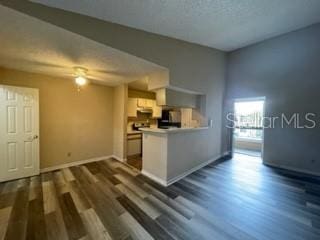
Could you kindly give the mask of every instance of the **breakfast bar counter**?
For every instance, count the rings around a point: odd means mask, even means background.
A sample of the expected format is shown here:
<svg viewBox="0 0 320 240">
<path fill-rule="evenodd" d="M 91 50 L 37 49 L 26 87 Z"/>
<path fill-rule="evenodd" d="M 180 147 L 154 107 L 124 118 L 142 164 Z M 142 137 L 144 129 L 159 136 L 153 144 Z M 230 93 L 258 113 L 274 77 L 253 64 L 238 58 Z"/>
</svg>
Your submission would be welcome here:
<svg viewBox="0 0 320 240">
<path fill-rule="evenodd" d="M 206 127 L 200 127 L 196 128 L 172 128 L 168 129 L 150 128 L 141 128 L 143 135 L 143 147 L 142 174 L 165 186 L 167 186 L 196 170 L 206 165 L 216 159 L 208 159 L 208 144 L 202 144 L 204 139 L 208 139 L 210 128 Z"/>
</svg>

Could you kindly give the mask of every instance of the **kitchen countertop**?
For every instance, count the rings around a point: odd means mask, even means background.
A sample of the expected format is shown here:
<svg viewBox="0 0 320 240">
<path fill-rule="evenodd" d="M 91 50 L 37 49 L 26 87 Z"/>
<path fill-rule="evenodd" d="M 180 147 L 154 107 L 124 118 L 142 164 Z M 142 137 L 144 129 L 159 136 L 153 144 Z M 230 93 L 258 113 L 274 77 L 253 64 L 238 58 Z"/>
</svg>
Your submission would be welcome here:
<svg viewBox="0 0 320 240">
<path fill-rule="evenodd" d="M 192 131 L 205 130 L 209 128 L 210 127 L 192 127 L 188 128 L 172 128 L 168 129 L 152 128 L 141 128 L 139 129 L 143 132 L 150 133 L 158 133 L 162 134 L 175 133 L 188 132 Z"/>
</svg>

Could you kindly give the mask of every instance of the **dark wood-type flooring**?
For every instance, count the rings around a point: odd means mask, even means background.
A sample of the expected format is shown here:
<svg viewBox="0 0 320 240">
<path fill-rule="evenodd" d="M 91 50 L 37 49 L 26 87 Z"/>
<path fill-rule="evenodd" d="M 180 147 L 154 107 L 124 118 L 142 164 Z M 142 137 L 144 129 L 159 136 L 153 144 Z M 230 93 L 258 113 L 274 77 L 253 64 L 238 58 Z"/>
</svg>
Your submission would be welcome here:
<svg viewBox="0 0 320 240">
<path fill-rule="evenodd" d="M 128 156 L 127 159 L 127 164 L 128 164 L 133 167 L 141 171 L 142 169 L 142 156 L 140 155 L 136 155 L 132 156 Z"/>
<path fill-rule="evenodd" d="M 52 172 L 29 178 L 0 184 L 0 239 L 18 240 L 23 239 L 50 239 L 54 240 L 67 239 L 187 239 L 288 239 L 320 239 L 320 184 L 318 179 L 293 175 L 289 172 L 266 167 L 260 163 L 259 159 L 241 155 L 235 155 L 234 159 L 217 164 L 212 164 L 192 174 L 167 188 L 161 186 L 140 175 L 138 171 L 130 168 L 114 160 L 96 162 Z"/>
</svg>

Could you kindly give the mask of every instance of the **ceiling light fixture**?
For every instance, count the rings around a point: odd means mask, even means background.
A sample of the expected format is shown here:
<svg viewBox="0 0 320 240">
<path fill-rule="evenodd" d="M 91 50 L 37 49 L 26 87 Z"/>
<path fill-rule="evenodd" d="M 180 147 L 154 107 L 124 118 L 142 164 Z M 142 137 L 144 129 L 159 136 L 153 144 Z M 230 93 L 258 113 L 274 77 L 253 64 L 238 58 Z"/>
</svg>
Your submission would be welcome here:
<svg viewBox="0 0 320 240">
<path fill-rule="evenodd" d="M 75 77 L 75 82 L 78 88 L 78 91 L 80 91 L 82 87 L 88 83 L 87 74 L 88 70 L 86 68 L 80 67 L 74 67 Z"/>
<path fill-rule="evenodd" d="M 78 86 L 82 86 L 86 84 L 87 83 L 87 79 L 85 77 L 81 76 L 77 76 L 75 79 L 75 81 Z"/>
</svg>

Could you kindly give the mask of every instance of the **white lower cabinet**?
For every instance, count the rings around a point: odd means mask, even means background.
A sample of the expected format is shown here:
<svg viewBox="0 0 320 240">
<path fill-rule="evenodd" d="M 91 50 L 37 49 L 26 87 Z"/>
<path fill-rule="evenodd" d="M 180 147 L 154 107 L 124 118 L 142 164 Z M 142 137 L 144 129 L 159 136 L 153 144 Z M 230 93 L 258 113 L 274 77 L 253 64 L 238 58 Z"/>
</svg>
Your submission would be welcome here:
<svg viewBox="0 0 320 240">
<path fill-rule="evenodd" d="M 142 134 L 140 133 L 138 134 L 128 134 L 127 141 L 127 156 L 130 156 L 142 154 Z"/>
</svg>

